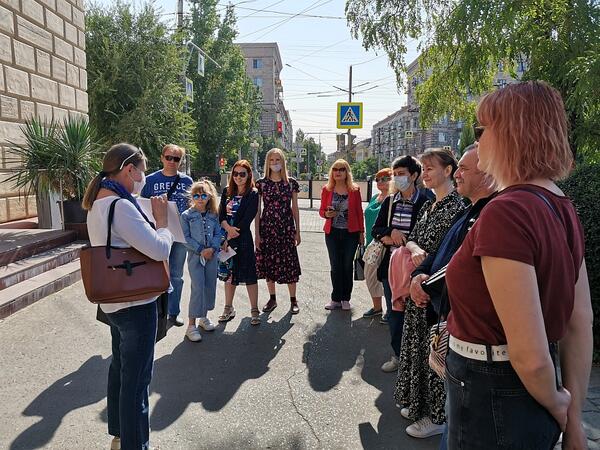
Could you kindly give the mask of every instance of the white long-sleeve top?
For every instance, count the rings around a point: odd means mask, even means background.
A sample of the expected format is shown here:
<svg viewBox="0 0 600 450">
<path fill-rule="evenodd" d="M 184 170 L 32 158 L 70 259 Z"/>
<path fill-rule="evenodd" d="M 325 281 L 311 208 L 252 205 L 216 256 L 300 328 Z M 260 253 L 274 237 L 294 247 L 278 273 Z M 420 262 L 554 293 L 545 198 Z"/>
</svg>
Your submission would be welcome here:
<svg viewBox="0 0 600 450">
<path fill-rule="evenodd" d="M 165 228 L 155 230 L 149 225 L 140 213 L 130 201 L 123 199 L 116 203 L 112 226 L 111 243 L 113 247 L 127 248 L 132 247 L 151 258 L 158 261 L 164 261 L 168 260 L 173 238 L 172 232 Z M 87 216 L 87 228 L 91 246 L 101 246 L 106 245 L 107 234 L 108 230 L 107 224 L 110 205 L 118 196 L 109 196 L 94 201 L 92 207 Z M 137 306 L 153 302 L 157 297 L 147 299 L 121 303 L 101 304 L 101 309 L 106 313 L 112 313 L 128 307 Z"/>
</svg>

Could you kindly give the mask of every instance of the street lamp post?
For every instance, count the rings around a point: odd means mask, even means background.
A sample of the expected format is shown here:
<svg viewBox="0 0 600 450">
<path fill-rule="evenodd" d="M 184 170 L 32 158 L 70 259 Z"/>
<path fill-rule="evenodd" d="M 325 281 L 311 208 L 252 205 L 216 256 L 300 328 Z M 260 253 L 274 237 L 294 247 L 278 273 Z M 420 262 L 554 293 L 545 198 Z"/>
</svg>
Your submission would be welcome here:
<svg viewBox="0 0 600 450">
<path fill-rule="evenodd" d="M 252 143 L 250 143 L 250 146 L 252 150 L 253 154 L 253 165 L 255 174 L 254 178 L 257 179 L 259 171 L 258 170 L 258 156 L 257 152 L 260 145 L 255 139 L 254 139 Z"/>
</svg>

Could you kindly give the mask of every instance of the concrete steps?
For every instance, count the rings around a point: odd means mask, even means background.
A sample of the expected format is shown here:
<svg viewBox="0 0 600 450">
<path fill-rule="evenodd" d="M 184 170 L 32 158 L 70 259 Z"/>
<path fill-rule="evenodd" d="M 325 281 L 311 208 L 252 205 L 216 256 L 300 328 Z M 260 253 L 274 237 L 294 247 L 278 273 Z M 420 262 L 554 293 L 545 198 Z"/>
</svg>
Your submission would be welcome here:
<svg viewBox="0 0 600 450">
<path fill-rule="evenodd" d="M 36 230 L 28 230 L 26 234 L 23 229 L 19 234 L 7 235 L 13 239 L 3 241 L 3 247 L 0 251 L 0 261 L 13 261 L 0 264 L 0 319 L 5 318 L 25 307 L 80 280 L 80 270 L 79 255 L 80 251 L 87 243 L 83 241 L 72 242 L 75 236 L 74 232 L 52 232 Z M 3 237 L 7 236 L 6 230 L 2 232 Z"/>
</svg>

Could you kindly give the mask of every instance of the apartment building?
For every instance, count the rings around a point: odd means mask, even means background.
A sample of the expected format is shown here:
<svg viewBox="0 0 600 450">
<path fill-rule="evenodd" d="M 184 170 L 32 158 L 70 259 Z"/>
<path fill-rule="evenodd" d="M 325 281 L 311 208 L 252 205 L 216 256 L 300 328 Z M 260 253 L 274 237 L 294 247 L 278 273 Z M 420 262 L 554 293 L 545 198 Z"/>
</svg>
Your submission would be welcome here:
<svg viewBox="0 0 600 450">
<path fill-rule="evenodd" d="M 283 90 L 280 74 L 283 67 L 281 57 L 277 43 L 240 43 L 239 46 L 246 61 L 246 72 L 255 85 L 260 89 L 262 96 L 262 107 L 260 129 L 260 134 L 265 137 L 278 137 L 282 140 L 284 148 L 288 150 L 292 150 L 293 136 L 292 122 L 289 113 L 285 108 L 281 95 Z"/>
</svg>

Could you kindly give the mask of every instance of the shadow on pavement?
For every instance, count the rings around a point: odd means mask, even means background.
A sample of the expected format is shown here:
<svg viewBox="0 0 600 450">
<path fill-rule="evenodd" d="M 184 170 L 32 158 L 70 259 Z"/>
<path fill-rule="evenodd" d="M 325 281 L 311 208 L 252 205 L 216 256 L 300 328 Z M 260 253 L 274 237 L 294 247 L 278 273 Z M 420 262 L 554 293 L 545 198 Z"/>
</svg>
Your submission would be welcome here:
<svg viewBox="0 0 600 450">
<path fill-rule="evenodd" d="M 152 411 L 151 426 L 153 430 L 163 430 L 176 421 L 191 403 L 199 403 L 207 411 L 219 411 L 229 402 L 244 382 L 260 378 L 269 370 L 269 365 L 286 343 L 283 337 L 292 327 L 291 314 L 287 313 L 279 322 L 266 322 L 267 315 L 263 315 L 263 323 L 257 327 L 251 326 L 249 318 L 243 319 L 236 331 L 232 333 L 226 332 L 226 326 L 219 326 L 213 333 L 203 333 L 202 343 L 194 343 L 184 340 L 174 348 L 170 355 L 166 355 L 155 361 L 151 392 L 161 395 Z"/>
<path fill-rule="evenodd" d="M 106 397 L 106 376 L 111 357 L 104 359 L 99 355 L 94 355 L 83 363 L 80 368 L 56 381 L 36 397 L 23 412 L 23 416 L 40 416 L 41 420 L 32 425 L 21 433 L 11 444 L 10 450 L 36 449 L 45 447 L 50 441 L 65 416 L 72 411 L 98 402 Z"/>
<path fill-rule="evenodd" d="M 379 324 L 379 317 L 370 320 L 359 318 L 352 320 L 351 315 L 343 311 L 333 311 L 328 315 L 324 325 L 315 329 L 304 346 L 303 361 L 307 367 L 310 386 L 317 392 L 325 392 L 334 388 L 341 381 L 343 374 L 356 366 L 360 368 L 361 379 L 381 391 L 374 404 L 381 413 L 376 428 L 370 423 L 359 423 L 359 433 L 363 449 L 393 449 L 401 447 L 415 449 L 432 449 L 432 442 L 437 442 L 438 438 L 422 439 L 414 439 L 406 435 L 404 429 L 411 423 L 401 417 L 399 409 L 395 407 L 393 395 L 397 374 L 383 373 L 379 367 L 391 357 L 388 328 Z"/>
</svg>

